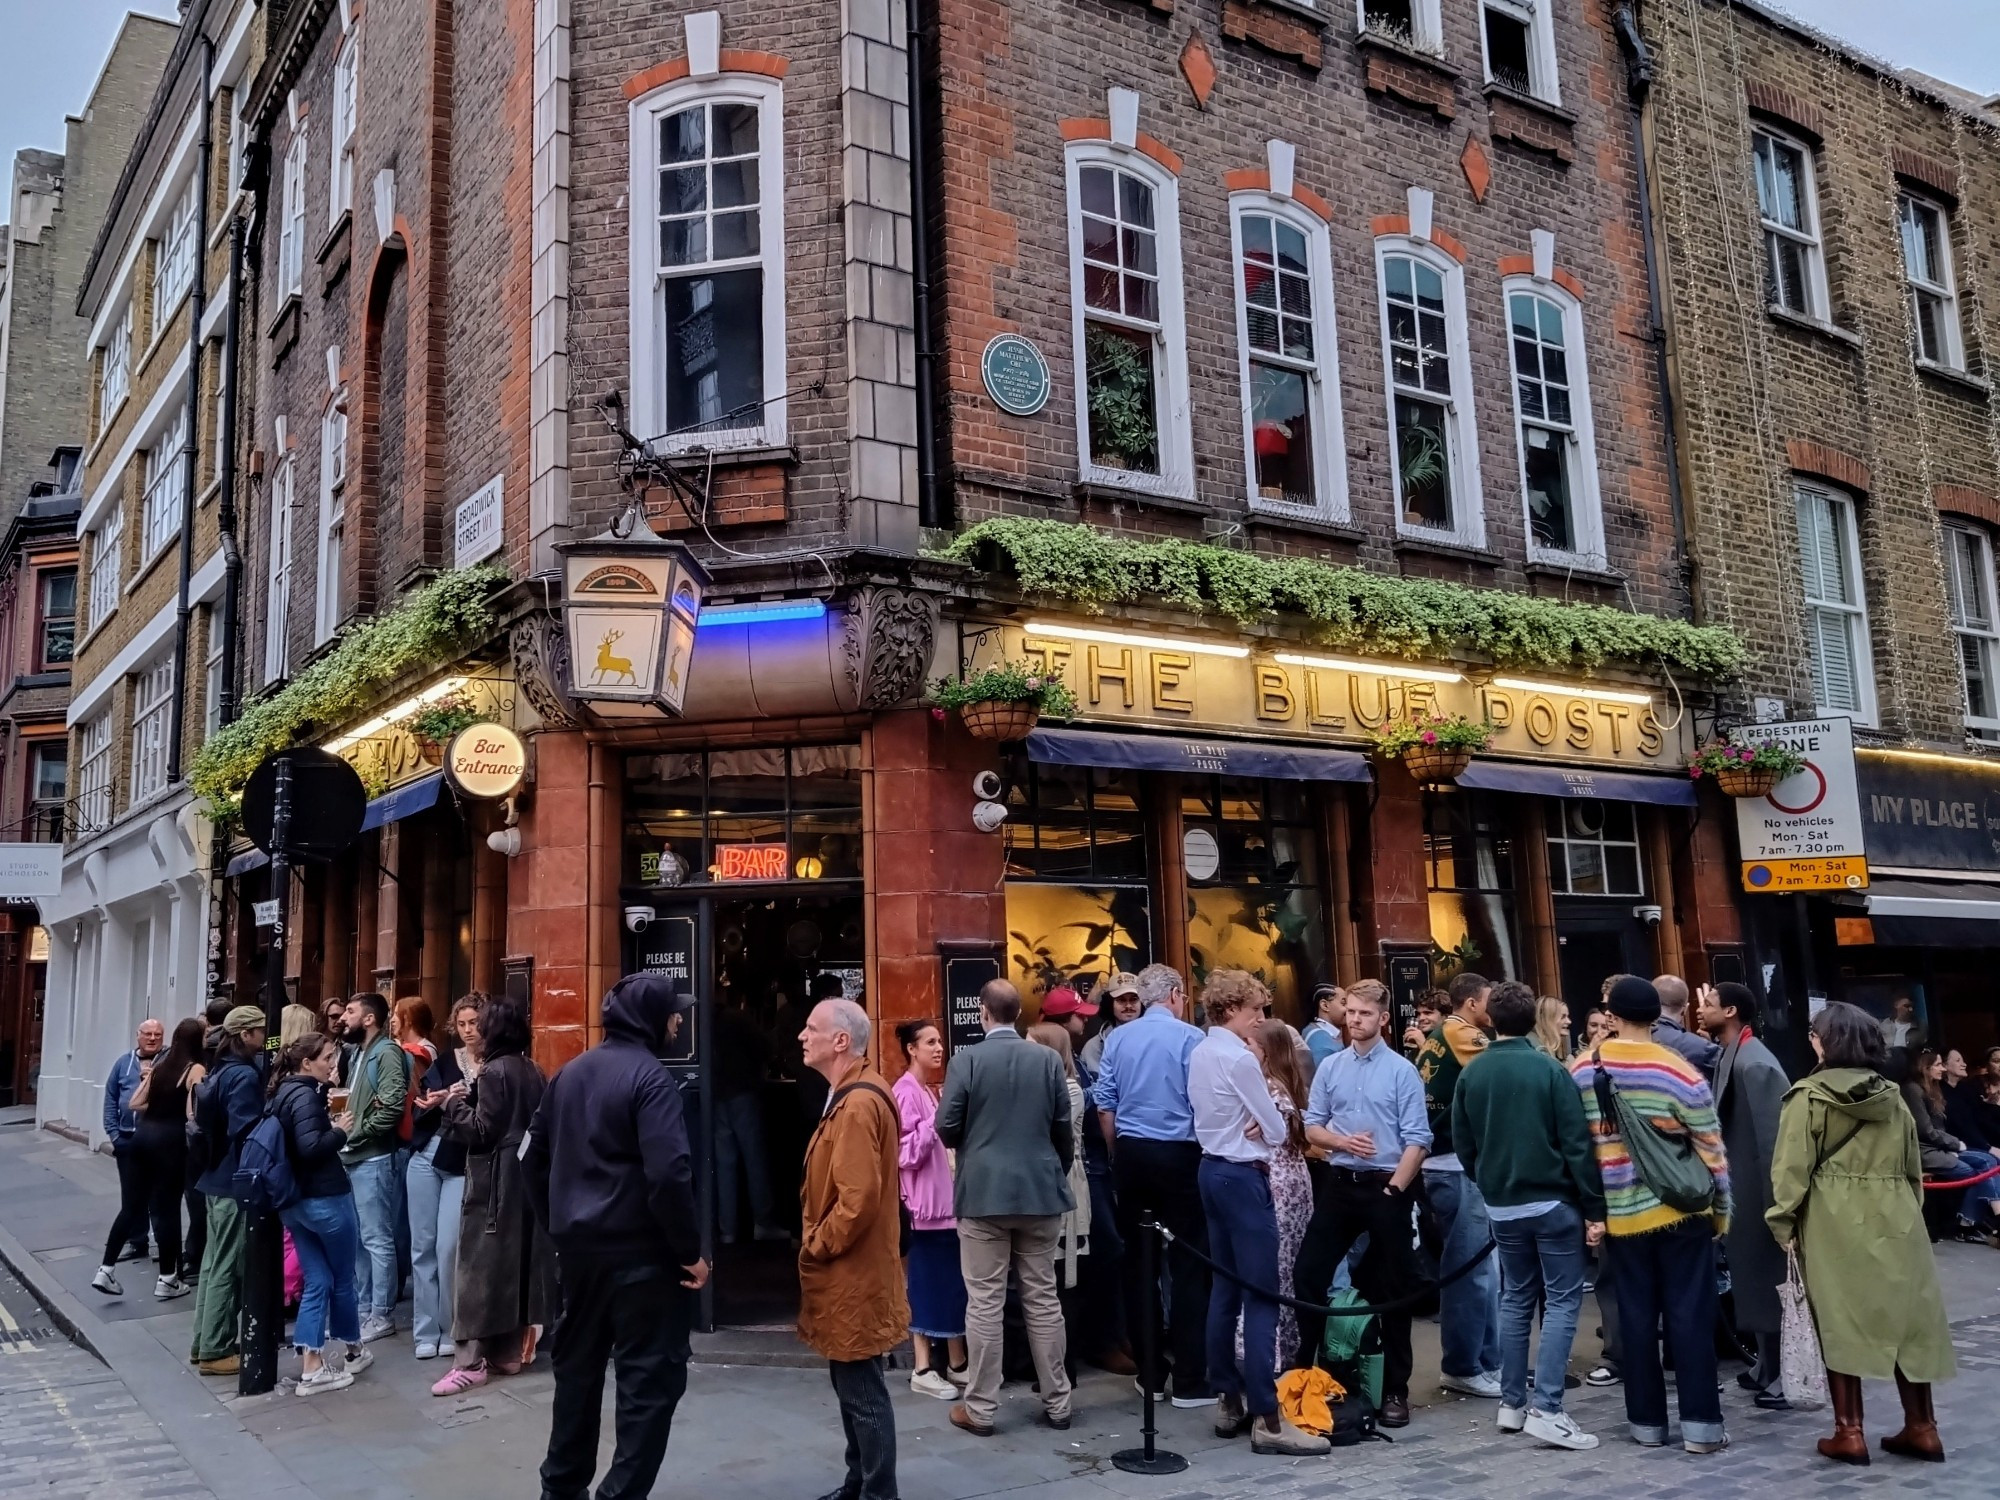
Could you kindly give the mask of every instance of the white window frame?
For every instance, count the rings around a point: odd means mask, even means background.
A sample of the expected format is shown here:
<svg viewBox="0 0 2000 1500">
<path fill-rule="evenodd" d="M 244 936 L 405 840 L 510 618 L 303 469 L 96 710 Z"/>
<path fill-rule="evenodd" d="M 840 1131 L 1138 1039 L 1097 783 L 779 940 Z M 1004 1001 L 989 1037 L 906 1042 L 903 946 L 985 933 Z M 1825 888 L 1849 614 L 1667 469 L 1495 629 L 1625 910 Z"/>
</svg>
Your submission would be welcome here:
<svg viewBox="0 0 2000 1500">
<path fill-rule="evenodd" d="M 114 501 L 97 527 L 90 532 L 91 554 L 88 578 L 88 613 L 84 638 L 93 633 L 117 611 L 122 591 L 122 535 L 124 527 L 124 511 L 122 505 Z"/>
<path fill-rule="evenodd" d="M 289 143 L 283 166 L 277 272 L 279 302 L 302 293 L 306 206 L 307 128 L 302 122 Z"/>
<path fill-rule="evenodd" d="M 1969 735 L 1986 740 L 2000 740 L 2000 590 L 1996 590 L 1994 559 L 1991 536 L 1985 529 L 1964 523 L 1945 523 L 1947 602 L 1958 649 L 1962 687 L 1967 677 L 1966 656 L 1970 653 L 1979 656 L 1992 711 L 1986 717 L 1973 716 L 1969 690 L 1965 690 L 1965 727 Z M 1983 625 L 1974 621 L 1966 607 L 1967 592 L 1974 592 L 1986 618 Z M 1954 539 L 1963 538 L 1971 543 L 1971 558 L 1966 558 Z"/>
<path fill-rule="evenodd" d="M 1804 309 L 1787 308 L 1773 300 L 1769 305 L 1778 311 L 1823 322 L 1830 321 L 1830 300 L 1826 279 L 1823 246 L 1823 232 L 1817 196 L 1817 151 L 1811 142 L 1759 120 L 1752 128 L 1753 199 L 1756 203 L 1763 246 L 1764 269 L 1768 282 L 1777 282 L 1770 240 L 1775 236 L 1793 241 L 1804 248 L 1806 263 L 1806 289 L 1811 305 Z M 1757 145 L 1761 139 L 1800 155 L 1805 225 L 1795 230 L 1765 216 L 1758 178 Z"/>
<path fill-rule="evenodd" d="M 1606 565 L 1601 495 L 1581 302 L 1557 283 L 1519 275 L 1502 278 L 1501 322 L 1507 336 L 1508 360 L 1527 552 L 1530 561 L 1602 570 Z M 1529 417 L 1522 411 L 1519 375 L 1514 363 L 1511 300 L 1514 295 L 1529 295 L 1553 305 L 1562 315 L 1571 412 L 1569 432 L 1572 524 L 1575 546 L 1567 550 L 1542 546 L 1535 540 L 1527 477 L 1527 427 L 1532 425 L 1554 431 L 1561 429 L 1552 421 Z"/>
<path fill-rule="evenodd" d="M 358 76 L 360 33 L 357 27 L 348 33 L 334 64 L 332 83 L 331 150 L 329 196 L 329 224 L 337 224 L 342 216 L 352 211 L 355 162 L 355 147 L 358 122 Z"/>
<path fill-rule="evenodd" d="M 1244 191 L 1231 196 L 1232 267 L 1235 285 L 1246 495 L 1252 509 L 1345 522 L 1349 516 L 1346 450 L 1342 421 L 1330 234 L 1325 221 L 1288 198 L 1264 191 Z M 1309 407 L 1314 436 L 1312 460 L 1316 493 L 1310 506 L 1264 497 L 1257 482 L 1251 370 L 1253 355 L 1249 333 L 1242 222 L 1245 215 L 1267 216 L 1304 234 L 1307 245 L 1314 358 L 1310 366 L 1294 359 L 1257 353 L 1255 358 L 1309 373 Z"/>
<path fill-rule="evenodd" d="M 1814 676 L 1814 697 L 1820 698 L 1818 656 L 1815 645 L 1818 618 L 1824 614 L 1845 617 L 1854 664 L 1855 705 L 1848 707 L 1816 702 L 1818 713 L 1848 715 L 1859 723 L 1874 724 L 1876 716 L 1871 640 L 1858 531 L 1858 513 L 1854 497 L 1834 487 L 1803 478 L 1794 478 L 1795 507 L 1809 496 L 1823 501 L 1831 507 L 1835 534 L 1855 596 L 1851 601 L 1816 597 L 1808 580 L 1802 590 L 1808 633 L 1806 657 Z M 1804 574 L 1803 535 L 1799 538 L 1801 578 Z"/>
<path fill-rule="evenodd" d="M 1440 0 L 1409 0 L 1412 17 L 1412 34 L 1407 38 L 1381 27 L 1371 26 L 1368 11 L 1369 0 L 1356 0 L 1357 25 L 1362 34 L 1384 37 L 1393 43 L 1410 47 L 1426 53 L 1442 56 L 1444 51 Z"/>
<path fill-rule="evenodd" d="M 192 286 L 196 267 L 198 223 L 198 178 L 192 176 L 173 204 L 166 230 L 157 243 L 151 321 L 151 337 L 157 339 L 169 323 Z"/>
<path fill-rule="evenodd" d="M 210 738 L 221 729 L 221 694 L 224 651 L 219 614 L 213 605 L 207 609 L 208 648 L 204 670 L 204 719 L 205 735 Z"/>
<path fill-rule="evenodd" d="M 1194 497 L 1194 468 L 1177 177 L 1144 152 L 1105 141 L 1071 142 L 1065 153 L 1076 428 L 1079 476 L 1087 484 L 1190 499 Z M 1144 181 L 1153 192 L 1160 320 L 1157 329 L 1086 306 L 1080 174 L 1085 165 L 1123 171 Z M 1151 334 L 1155 337 L 1156 411 L 1160 472 L 1155 474 L 1099 465 L 1091 460 L 1085 327 L 1088 320 Z"/>
<path fill-rule="evenodd" d="M 1961 371 L 1966 367 L 1951 238 L 1952 210 L 1940 199 L 1904 188 L 1898 193 L 1898 233 L 1912 318 L 1913 352 L 1919 362 Z M 1925 212 L 1934 215 L 1943 281 L 1935 281 L 1921 274 L 1911 262 L 1908 234 L 1917 214 Z M 1934 354 L 1925 354 L 1922 344 L 1921 302 L 1927 297 L 1941 304 L 1945 348 Z"/>
<path fill-rule="evenodd" d="M 292 514 L 296 474 L 295 456 L 286 452 L 274 470 L 269 501 L 268 558 L 264 676 L 267 683 L 284 678 L 289 668 L 289 616 L 292 552 Z"/>
<path fill-rule="evenodd" d="M 113 322 L 103 349 L 99 393 L 100 432 L 110 422 L 127 398 L 130 390 L 132 305 L 128 304 Z"/>
<path fill-rule="evenodd" d="M 187 410 L 184 403 L 176 403 L 175 414 L 146 453 L 142 513 L 140 565 L 141 570 L 180 535 L 186 487 L 185 451 L 187 444 Z"/>
<path fill-rule="evenodd" d="M 348 425 L 345 391 L 337 393 L 328 404 L 321 423 L 321 460 L 315 620 L 315 644 L 330 640 L 338 626 L 340 614 L 340 569 L 344 543 L 345 486 Z"/>
<path fill-rule="evenodd" d="M 629 319 L 634 425 L 638 435 L 665 452 L 753 449 L 783 446 L 788 440 L 787 362 L 784 215 L 786 184 L 782 83 L 760 75 L 726 74 L 714 78 L 677 81 L 639 97 L 629 106 Z M 660 121 L 696 104 L 748 104 L 758 109 L 759 257 L 713 263 L 720 270 L 761 264 L 763 323 L 763 417 L 738 426 L 674 434 L 668 432 L 664 290 L 668 276 L 660 270 L 658 203 Z"/>
<path fill-rule="evenodd" d="M 106 710 L 79 726 L 78 765 L 74 800 L 76 833 L 86 837 L 109 827 L 114 810 L 112 776 L 112 728 L 110 711 Z"/>
<path fill-rule="evenodd" d="M 170 653 L 142 667 L 133 674 L 133 722 L 128 807 L 136 808 L 167 791 L 167 770 L 173 695 L 173 659 Z"/>
<path fill-rule="evenodd" d="M 1527 29 L 1530 72 L 1527 93 L 1533 98 L 1557 106 L 1561 104 L 1558 65 L 1552 18 L 1552 0 L 1481 0 L 1479 20 L 1480 47 L 1485 80 L 1488 84 L 1500 82 L 1494 75 L 1487 40 L 1486 11 L 1497 11 L 1522 23 Z"/>
<path fill-rule="evenodd" d="M 1406 235 L 1389 235 L 1376 239 L 1378 333 L 1388 421 L 1388 453 L 1398 535 L 1474 548 L 1485 546 L 1485 528 L 1464 284 L 1463 265 L 1435 244 Z M 1396 403 L 1398 392 L 1391 350 L 1386 264 L 1393 256 L 1411 256 L 1443 275 L 1451 396 L 1446 404 L 1450 453 L 1454 527 L 1445 530 L 1405 521 L 1400 466 L 1396 448 Z M 1411 393 L 1436 403 L 1436 393 Z"/>
</svg>

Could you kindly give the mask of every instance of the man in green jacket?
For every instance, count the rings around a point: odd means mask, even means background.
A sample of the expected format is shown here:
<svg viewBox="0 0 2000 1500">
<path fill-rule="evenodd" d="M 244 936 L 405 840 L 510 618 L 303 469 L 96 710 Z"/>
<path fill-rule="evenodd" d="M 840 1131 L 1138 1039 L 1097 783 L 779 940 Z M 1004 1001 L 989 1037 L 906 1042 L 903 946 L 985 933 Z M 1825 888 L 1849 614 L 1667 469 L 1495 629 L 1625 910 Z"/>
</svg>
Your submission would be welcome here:
<svg viewBox="0 0 2000 1500">
<path fill-rule="evenodd" d="M 335 1122 L 347 1129 L 347 1143 L 340 1154 L 354 1192 L 360 1235 L 356 1285 L 363 1343 L 391 1335 L 399 1282 L 395 1233 L 402 1191 L 396 1159 L 409 1084 L 409 1057 L 387 1032 L 388 1002 L 378 993 L 358 993 L 350 998 L 343 1018 L 347 1036 L 359 1044 L 349 1084 L 348 1114 Z"/>
<path fill-rule="evenodd" d="M 1500 1328 L 1501 1360 L 1499 1426 L 1503 1432 L 1523 1431 L 1549 1445 L 1576 1450 L 1594 1449 L 1599 1439 L 1581 1431 L 1562 1408 L 1565 1379 L 1583 1294 L 1586 1248 L 1603 1238 L 1606 1209 L 1600 1175 L 1579 1092 L 1566 1070 L 1531 1041 L 1538 999 L 1526 985 L 1507 981 L 1491 990 L 1487 1012 L 1498 1039 L 1465 1066 L 1452 1098 L 1452 1135 L 1464 1172 L 1476 1182 L 1485 1202 L 1502 1269 Z M 1529 1344 L 1537 1305 L 1546 1299 L 1532 1399 L 1527 1389 Z"/>
</svg>

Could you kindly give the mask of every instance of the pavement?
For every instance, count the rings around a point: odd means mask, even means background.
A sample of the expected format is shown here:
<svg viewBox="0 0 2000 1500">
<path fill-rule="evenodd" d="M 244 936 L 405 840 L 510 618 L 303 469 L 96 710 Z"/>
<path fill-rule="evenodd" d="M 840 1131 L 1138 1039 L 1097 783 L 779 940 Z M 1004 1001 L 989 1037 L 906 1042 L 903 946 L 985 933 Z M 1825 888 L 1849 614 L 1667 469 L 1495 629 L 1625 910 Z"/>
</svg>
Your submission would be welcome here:
<svg viewBox="0 0 2000 1500">
<path fill-rule="evenodd" d="M 106 1299 L 87 1285 L 116 1205 L 116 1175 L 109 1158 L 34 1127 L 23 1112 L 0 1111 L 0 1500 L 40 1496 L 101 1500 L 505 1500 L 536 1495 L 553 1385 L 544 1363 L 453 1400 L 427 1394 L 444 1364 L 413 1359 L 408 1333 L 372 1345 L 378 1360 L 349 1390 L 305 1401 L 280 1391 L 239 1399 L 233 1379 L 204 1379 L 186 1363 L 193 1299 L 156 1303 L 149 1268 L 127 1262 L 124 1298 Z M 1924 1469 L 1880 1454 L 1868 1470 L 1829 1465 L 1811 1447 L 1831 1427 L 1828 1414 L 1758 1412 L 1725 1369 L 1724 1405 L 1733 1446 L 1707 1458 L 1627 1442 L 1618 1388 L 1572 1390 L 1568 1409 L 1604 1442 L 1594 1453 L 1564 1453 L 1494 1431 L 1494 1404 L 1436 1391 L 1436 1326 L 1419 1321 L 1414 1422 L 1394 1439 L 1317 1459 L 1269 1460 L 1212 1437 L 1209 1411 L 1159 1410 L 1160 1445 L 1189 1458 L 1185 1473 L 1153 1479 L 1114 1470 L 1111 1454 L 1141 1441 L 1133 1383 L 1090 1370 L 1079 1384 L 1073 1429 L 1057 1434 L 1036 1422 L 1038 1404 L 1025 1385 L 1006 1389 L 998 1437 L 976 1440 L 948 1426 L 948 1403 L 916 1396 L 893 1374 L 903 1500 L 1213 1500 L 1251 1494 L 1278 1500 L 1371 1496 L 1547 1500 L 1597 1494 L 1632 1500 L 1750 1495 L 1853 1497 L 1923 1491 L 1928 1500 L 1994 1496 L 2000 1465 L 2000 1251 L 1954 1244 L 1936 1247 L 1959 1354 L 1960 1377 L 1936 1392 L 1949 1463 Z M 769 1364 L 701 1363 L 692 1371 L 657 1494 L 730 1494 L 733 1500 L 808 1500 L 839 1485 L 842 1443 L 836 1406 L 823 1371 Z M 1900 1425 L 1893 1387 L 1868 1387 L 1871 1439 Z M 1585 1308 L 1574 1371 L 1595 1363 L 1594 1308 Z M 715 1342 L 707 1359 L 737 1358 L 729 1341 Z"/>
</svg>

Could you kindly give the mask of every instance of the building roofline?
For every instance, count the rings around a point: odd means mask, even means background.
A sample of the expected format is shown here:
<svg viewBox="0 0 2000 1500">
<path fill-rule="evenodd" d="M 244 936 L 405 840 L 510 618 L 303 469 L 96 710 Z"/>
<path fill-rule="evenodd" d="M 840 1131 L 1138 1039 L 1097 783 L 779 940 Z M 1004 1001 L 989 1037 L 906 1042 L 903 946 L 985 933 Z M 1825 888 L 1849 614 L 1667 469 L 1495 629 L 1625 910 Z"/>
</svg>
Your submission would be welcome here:
<svg viewBox="0 0 2000 1500">
<path fill-rule="evenodd" d="M 1824 49 L 1851 66 L 1907 88 L 1935 106 L 1988 127 L 2000 129 L 2000 113 L 1967 101 L 1981 98 L 1975 93 L 1913 69 L 1901 68 L 1851 42 L 1810 25 L 1765 0 L 1730 0 L 1730 5 L 1770 25 Z"/>
</svg>

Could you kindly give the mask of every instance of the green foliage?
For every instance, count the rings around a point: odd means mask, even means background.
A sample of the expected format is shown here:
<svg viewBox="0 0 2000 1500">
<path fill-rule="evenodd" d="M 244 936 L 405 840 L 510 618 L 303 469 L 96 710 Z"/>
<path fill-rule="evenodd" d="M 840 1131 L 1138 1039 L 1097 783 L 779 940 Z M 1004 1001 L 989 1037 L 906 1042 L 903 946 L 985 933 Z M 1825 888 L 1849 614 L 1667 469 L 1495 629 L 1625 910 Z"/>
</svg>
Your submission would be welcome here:
<svg viewBox="0 0 2000 1500">
<path fill-rule="evenodd" d="M 460 731 L 487 718 L 474 704 L 470 696 L 461 691 L 448 694 L 423 707 L 403 722 L 403 727 L 417 739 L 443 745 Z"/>
<path fill-rule="evenodd" d="M 988 702 L 1034 702 L 1045 716 L 1058 719 L 1073 717 L 1078 704 L 1073 692 L 1060 677 L 1045 675 L 1029 662 L 1002 663 L 965 678 L 937 678 L 926 701 L 937 710 L 956 710 L 974 704 Z"/>
<path fill-rule="evenodd" d="M 205 742 L 190 768 L 189 782 L 218 822 L 233 817 L 240 788 L 266 756 L 359 716 L 390 686 L 408 675 L 447 664 L 498 626 L 491 596 L 508 575 L 496 567 L 486 565 L 442 574 L 389 612 L 349 628 L 332 650 L 307 667 L 278 692 L 254 705 Z"/>
<path fill-rule="evenodd" d="M 1489 742 L 1493 731 L 1491 725 L 1458 714 L 1446 715 L 1433 713 L 1390 720 L 1371 737 L 1378 755 L 1393 759 L 1413 748 L 1482 751 Z"/>
<path fill-rule="evenodd" d="M 1320 643 L 1412 658 L 1449 659 L 1464 652 L 1484 653 L 1500 665 L 1588 671 L 1610 662 L 1637 666 L 1654 662 L 1710 680 L 1734 678 L 1747 665 L 1747 650 L 1729 628 L 1433 580 L 1392 576 L 1300 557 L 1272 557 L 1169 538 L 1147 540 L 1109 535 L 1085 525 L 1024 518 L 995 518 L 963 531 L 941 553 L 947 558 L 981 565 L 992 548 L 1029 596 L 1099 612 L 1124 604 L 1163 604 L 1226 617 L 1244 627 L 1268 623 L 1276 613 L 1303 615 Z"/>
<path fill-rule="evenodd" d="M 1806 758 L 1788 746 L 1773 742 L 1750 747 L 1714 740 L 1704 745 L 1689 759 L 1687 766 L 1690 776 L 1697 779 L 1704 775 L 1713 776 L 1724 770 L 1768 771 L 1777 773 L 1781 781 L 1804 769 Z"/>
<path fill-rule="evenodd" d="M 1094 323 L 1086 325 L 1086 371 L 1093 459 L 1104 466 L 1151 472 L 1158 470 L 1158 439 L 1153 380 L 1149 365 L 1133 341 Z"/>
</svg>

